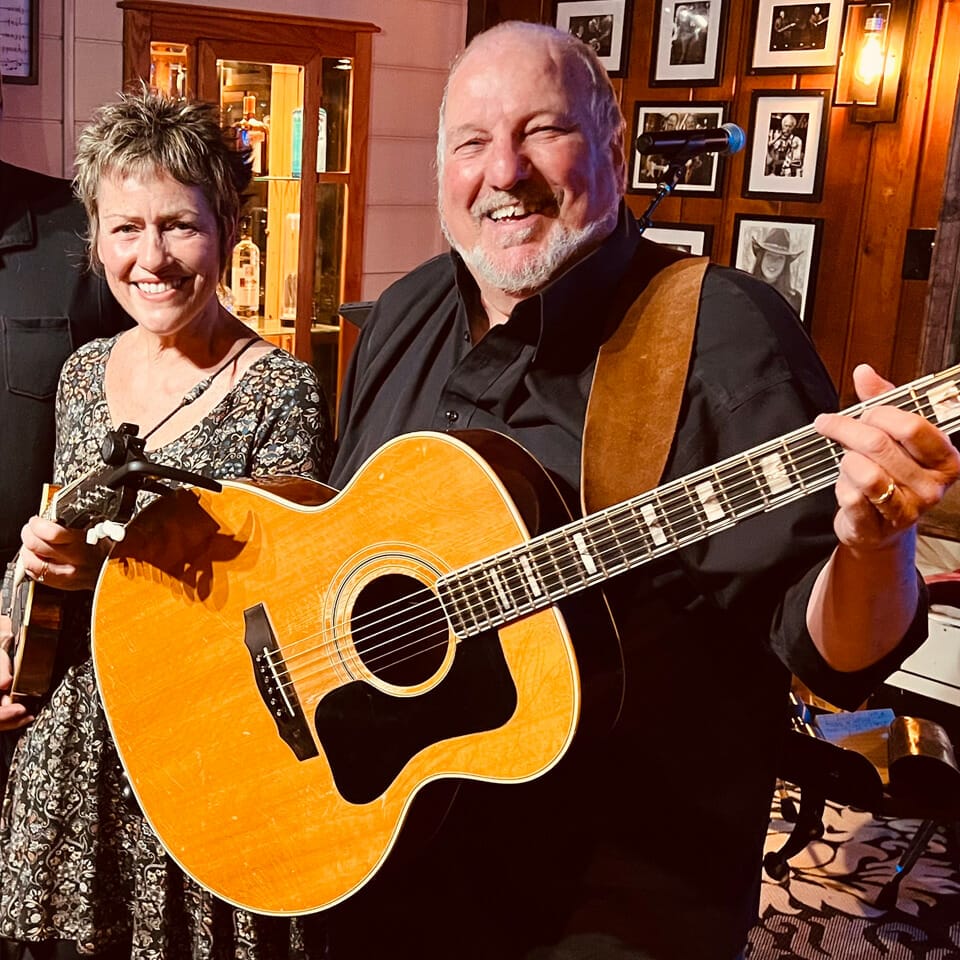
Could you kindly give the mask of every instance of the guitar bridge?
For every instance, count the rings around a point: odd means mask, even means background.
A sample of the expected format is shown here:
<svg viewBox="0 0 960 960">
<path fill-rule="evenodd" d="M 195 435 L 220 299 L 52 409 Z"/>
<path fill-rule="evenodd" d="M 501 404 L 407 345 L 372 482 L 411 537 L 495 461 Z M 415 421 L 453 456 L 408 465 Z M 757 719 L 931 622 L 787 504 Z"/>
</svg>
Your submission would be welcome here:
<svg viewBox="0 0 960 960">
<path fill-rule="evenodd" d="M 244 641 L 252 660 L 256 685 L 264 704 L 274 720 L 279 736 L 291 749 L 298 760 L 305 760 L 319 755 L 319 751 L 309 731 L 298 696 L 292 684 L 264 605 L 260 603 L 244 610 L 245 628 Z"/>
</svg>

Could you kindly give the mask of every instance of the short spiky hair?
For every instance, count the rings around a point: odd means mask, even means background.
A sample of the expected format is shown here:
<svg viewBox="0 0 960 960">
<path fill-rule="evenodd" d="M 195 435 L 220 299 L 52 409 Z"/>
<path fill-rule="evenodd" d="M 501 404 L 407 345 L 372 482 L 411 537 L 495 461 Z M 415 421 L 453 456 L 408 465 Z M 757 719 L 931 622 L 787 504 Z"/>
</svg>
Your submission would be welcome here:
<svg viewBox="0 0 960 960">
<path fill-rule="evenodd" d="M 90 123 L 79 136 L 75 166 L 74 190 L 86 208 L 89 224 L 89 257 L 94 269 L 100 266 L 96 250 L 98 234 L 98 193 L 101 180 L 108 175 L 123 177 L 146 171 L 162 171 L 183 184 L 200 188 L 215 214 L 220 228 L 221 268 L 225 267 L 234 240 L 243 194 L 251 179 L 249 151 L 237 149 L 221 127 L 219 110 L 214 104 L 193 100 L 176 100 L 150 90 L 144 84 L 138 91 L 120 94 L 120 98 L 97 109 Z"/>
</svg>

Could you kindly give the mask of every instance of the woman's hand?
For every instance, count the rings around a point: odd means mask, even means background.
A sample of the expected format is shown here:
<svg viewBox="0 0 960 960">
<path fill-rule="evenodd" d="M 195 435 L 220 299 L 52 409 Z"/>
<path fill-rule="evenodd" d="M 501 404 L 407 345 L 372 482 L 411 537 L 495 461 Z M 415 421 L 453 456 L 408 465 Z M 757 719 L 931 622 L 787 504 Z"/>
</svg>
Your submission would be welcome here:
<svg viewBox="0 0 960 960">
<path fill-rule="evenodd" d="M 90 590 L 95 586 L 102 565 L 114 541 L 107 539 L 93 545 L 86 543 L 84 530 L 64 528 L 53 521 L 34 516 L 24 525 L 21 535 L 23 545 L 20 554 L 22 564 L 27 574 L 36 581 L 61 590 Z"/>
<path fill-rule="evenodd" d="M 13 702 L 8 692 L 12 681 L 11 659 L 7 651 L 7 646 L 11 638 L 11 625 L 10 618 L 6 616 L 0 616 L 0 638 L 3 642 L 3 647 L 0 651 L 0 731 L 7 731 L 21 728 L 33 721 L 34 717 L 28 710 L 24 704 Z"/>
</svg>

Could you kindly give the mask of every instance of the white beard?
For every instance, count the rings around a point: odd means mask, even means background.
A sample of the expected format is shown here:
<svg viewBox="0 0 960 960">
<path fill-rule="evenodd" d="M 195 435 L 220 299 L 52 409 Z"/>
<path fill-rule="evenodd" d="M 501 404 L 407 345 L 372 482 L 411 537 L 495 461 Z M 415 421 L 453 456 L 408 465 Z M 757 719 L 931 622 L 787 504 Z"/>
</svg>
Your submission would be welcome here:
<svg viewBox="0 0 960 960">
<path fill-rule="evenodd" d="M 441 215 L 441 224 L 445 237 L 460 256 L 478 281 L 512 296 L 530 295 L 541 289 L 564 269 L 582 256 L 608 235 L 616 221 L 617 211 L 615 206 L 609 215 L 578 229 L 557 225 L 551 230 L 545 246 L 519 264 L 507 266 L 494 261 L 479 243 L 470 249 L 463 248 L 454 241 L 447 228 L 445 220 Z M 515 232 L 504 249 L 520 245 L 528 239 L 533 228 L 528 231 Z"/>
</svg>

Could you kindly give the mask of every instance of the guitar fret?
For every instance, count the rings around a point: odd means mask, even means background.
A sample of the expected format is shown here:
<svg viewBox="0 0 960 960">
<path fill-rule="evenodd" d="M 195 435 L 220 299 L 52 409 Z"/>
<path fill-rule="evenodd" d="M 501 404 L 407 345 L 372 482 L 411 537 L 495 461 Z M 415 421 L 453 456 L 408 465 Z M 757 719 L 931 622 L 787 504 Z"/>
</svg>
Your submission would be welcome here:
<svg viewBox="0 0 960 960">
<path fill-rule="evenodd" d="M 475 633 L 529 611 L 542 608 L 558 598 L 604 580 L 679 547 L 694 542 L 757 513 L 783 505 L 835 482 L 844 450 L 808 426 L 685 477 L 522 544 L 459 573 L 444 577 L 437 587 L 452 623 L 458 624 L 460 632 Z M 877 404 L 893 405 L 918 413 L 947 431 L 960 425 L 960 366 L 843 411 L 854 418 Z"/>
<path fill-rule="evenodd" d="M 649 527 L 641 509 L 638 509 L 638 504 L 635 499 L 626 504 L 629 515 L 636 526 L 638 537 L 638 546 L 637 553 L 642 552 L 646 558 L 652 557 L 655 549 L 655 544 Z"/>
<path fill-rule="evenodd" d="M 584 560 L 575 539 L 583 535 L 578 531 L 571 533 L 568 529 L 563 529 L 555 534 L 551 535 L 551 561 L 557 572 L 557 578 L 560 590 L 567 595 L 580 589 L 585 584 L 584 573 Z"/>
<path fill-rule="evenodd" d="M 621 541 L 620 530 L 613 520 L 613 513 L 605 512 L 602 518 L 603 529 L 597 524 L 591 524 L 591 540 L 594 546 L 594 553 L 600 559 L 602 568 L 607 575 L 615 573 L 624 568 L 624 549 Z"/>
<path fill-rule="evenodd" d="M 706 525 L 703 521 L 699 498 L 698 494 L 692 489 L 688 480 L 684 479 L 680 483 L 682 489 L 686 495 L 686 511 L 695 528 L 698 533 L 702 533 L 706 530 Z M 682 539 L 690 535 L 690 532 L 684 527 L 684 532 L 681 538 Z M 675 528 L 677 524 L 673 524 Z"/>
<path fill-rule="evenodd" d="M 668 535 L 664 528 L 664 525 L 655 505 L 651 501 L 641 505 L 641 512 L 655 546 L 662 546 L 667 544 L 668 540 Z"/>
</svg>

